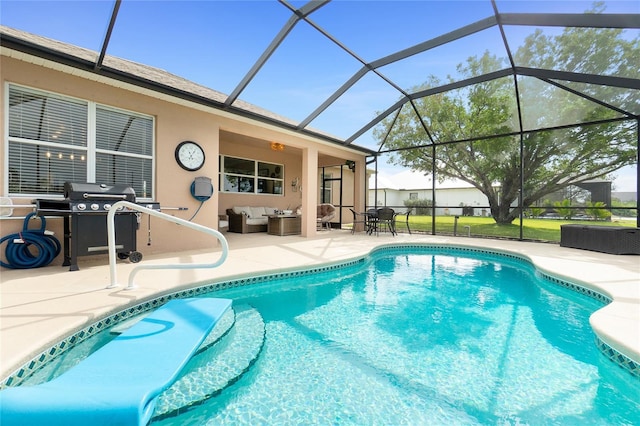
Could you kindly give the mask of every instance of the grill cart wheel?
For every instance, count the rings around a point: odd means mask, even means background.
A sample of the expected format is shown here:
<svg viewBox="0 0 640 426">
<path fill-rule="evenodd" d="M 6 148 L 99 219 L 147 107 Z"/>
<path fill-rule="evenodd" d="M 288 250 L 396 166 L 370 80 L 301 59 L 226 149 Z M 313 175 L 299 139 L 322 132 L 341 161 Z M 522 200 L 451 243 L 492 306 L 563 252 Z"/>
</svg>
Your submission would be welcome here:
<svg viewBox="0 0 640 426">
<path fill-rule="evenodd" d="M 122 260 L 128 259 L 129 257 L 129 253 L 125 253 L 122 252 L 118 253 L 117 252 L 117 257 Z"/>
<path fill-rule="evenodd" d="M 143 257 L 142 253 L 141 253 L 137 251 L 133 251 L 129 254 L 129 258 L 130 262 L 135 263 L 137 263 L 141 261 Z"/>
</svg>

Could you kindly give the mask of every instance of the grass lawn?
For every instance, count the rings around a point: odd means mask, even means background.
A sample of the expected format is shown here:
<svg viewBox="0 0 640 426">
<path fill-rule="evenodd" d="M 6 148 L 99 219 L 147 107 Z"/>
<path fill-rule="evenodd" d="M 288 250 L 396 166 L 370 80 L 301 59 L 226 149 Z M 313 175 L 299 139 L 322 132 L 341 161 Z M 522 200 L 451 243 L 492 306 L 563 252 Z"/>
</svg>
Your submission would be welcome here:
<svg viewBox="0 0 640 426">
<path fill-rule="evenodd" d="M 527 239 L 556 242 L 560 242 L 560 226 L 566 224 L 577 224 L 607 226 L 623 226 L 636 227 L 635 217 L 634 220 L 592 221 L 588 221 L 553 219 L 523 219 L 523 238 Z M 520 237 L 519 220 L 515 220 L 511 225 L 499 225 L 490 217 L 473 217 L 459 216 L 457 230 L 457 235 L 466 235 L 468 231 L 464 226 L 470 226 L 471 236 L 482 236 L 501 237 L 518 239 Z M 409 216 L 409 224 L 412 230 L 431 233 L 432 216 Z M 453 234 L 455 216 L 436 216 L 436 234 Z M 400 220 L 396 226 L 400 232 L 407 229 Z"/>
</svg>

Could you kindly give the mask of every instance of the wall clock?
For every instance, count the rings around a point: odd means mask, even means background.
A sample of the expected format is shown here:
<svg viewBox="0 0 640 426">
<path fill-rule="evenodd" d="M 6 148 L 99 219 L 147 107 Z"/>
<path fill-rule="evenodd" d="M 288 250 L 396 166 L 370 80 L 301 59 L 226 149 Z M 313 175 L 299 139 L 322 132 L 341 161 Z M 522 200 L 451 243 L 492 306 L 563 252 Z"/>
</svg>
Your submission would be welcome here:
<svg viewBox="0 0 640 426">
<path fill-rule="evenodd" d="M 205 156 L 204 151 L 201 146 L 194 142 L 190 141 L 184 141 L 177 145 L 175 152 L 175 157 L 178 164 L 184 169 L 188 171 L 195 171 L 201 168 L 205 161 Z"/>
</svg>

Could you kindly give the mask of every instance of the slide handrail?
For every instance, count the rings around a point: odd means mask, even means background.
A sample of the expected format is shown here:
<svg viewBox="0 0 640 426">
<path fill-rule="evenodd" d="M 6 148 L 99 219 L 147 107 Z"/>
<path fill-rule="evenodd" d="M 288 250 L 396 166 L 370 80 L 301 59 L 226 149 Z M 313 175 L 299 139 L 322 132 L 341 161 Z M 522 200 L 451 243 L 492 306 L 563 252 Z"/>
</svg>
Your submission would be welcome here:
<svg viewBox="0 0 640 426">
<path fill-rule="evenodd" d="M 219 231 L 182 219 L 127 201 L 119 201 L 113 204 L 107 215 L 108 248 L 109 252 L 110 283 L 107 289 L 118 287 L 116 266 L 115 216 L 120 207 L 127 208 L 172 222 L 214 236 L 220 241 L 222 248 L 222 253 L 219 259 L 213 263 L 197 264 L 188 264 L 186 263 L 174 264 L 141 265 L 134 268 L 130 273 L 126 290 L 137 288 L 133 283 L 134 276 L 142 269 L 185 269 L 208 268 L 214 268 L 221 265 L 225 261 L 228 256 L 228 243 L 226 239 Z"/>
</svg>

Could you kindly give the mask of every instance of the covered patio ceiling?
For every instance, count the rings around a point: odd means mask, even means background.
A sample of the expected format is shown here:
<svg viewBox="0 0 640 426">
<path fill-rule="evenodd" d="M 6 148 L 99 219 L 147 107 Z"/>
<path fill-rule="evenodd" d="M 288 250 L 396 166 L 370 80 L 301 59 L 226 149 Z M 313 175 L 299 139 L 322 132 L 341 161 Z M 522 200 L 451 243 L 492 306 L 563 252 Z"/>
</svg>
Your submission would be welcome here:
<svg viewBox="0 0 640 426">
<path fill-rule="evenodd" d="M 602 13 L 584 13 L 595 5 L 580 1 L 563 2 L 491 0 L 465 1 L 316 1 L 306 2 L 272 1 L 240 2 L 196 1 L 140 1 L 116 0 L 112 2 L 25 2 L 3 1 L 2 25 L 78 46 L 93 52 L 80 54 L 18 36 L 3 30 L 1 45 L 147 87 L 218 108 L 264 120 L 286 128 L 373 153 L 383 148 L 372 131 L 403 108 L 414 108 L 417 99 L 465 89 L 484 82 L 507 78 L 514 80 L 513 98 L 525 115 L 513 133 L 548 129 L 533 117 L 526 119 L 527 101 L 539 108 L 544 99 L 529 99 L 517 93 L 517 81 L 533 79 L 616 111 L 620 120 L 638 120 L 640 103 L 620 104 L 619 99 L 638 99 L 640 88 L 639 67 L 598 73 L 583 72 L 587 67 L 537 66 L 514 54 L 534 32 L 554 37 L 568 28 L 623 28 L 625 39 L 640 40 L 640 5 L 634 1 L 604 1 Z M 501 66 L 466 75 L 459 67 L 470 57 L 481 57 L 485 52 L 500 59 Z M 151 66 L 213 90 L 204 95 L 196 88 L 185 88 L 151 72 Z M 604 85 L 623 97 L 599 98 L 589 88 Z M 584 63 L 612 54 L 605 46 L 594 46 Z M 20 14 L 24 7 L 33 9 L 36 3 L 47 22 L 35 19 L 32 13 Z M 119 58 L 139 64 L 139 69 L 127 68 Z M 431 79 L 439 84 L 425 85 Z M 557 125 L 574 125 L 566 121 Z"/>
</svg>

